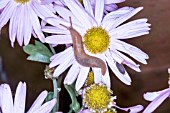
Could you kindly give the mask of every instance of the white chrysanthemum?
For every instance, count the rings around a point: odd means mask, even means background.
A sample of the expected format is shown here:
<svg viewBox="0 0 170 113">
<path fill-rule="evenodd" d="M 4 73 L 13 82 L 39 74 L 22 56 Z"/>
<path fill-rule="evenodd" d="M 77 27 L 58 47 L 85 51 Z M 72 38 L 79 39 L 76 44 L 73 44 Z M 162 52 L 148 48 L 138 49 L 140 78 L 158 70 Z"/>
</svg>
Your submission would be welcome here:
<svg viewBox="0 0 170 113">
<path fill-rule="evenodd" d="M 32 34 L 42 42 L 44 42 L 44 40 L 45 38 L 43 33 L 42 32 L 40 24 L 38 17 L 42 18 L 40 19 L 45 19 L 45 18 L 50 16 L 54 17 L 55 15 L 51 12 L 53 12 L 53 8 L 50 7 L 52 6 L 46 5 L 42 5 L 39 0 L 0 0 L 0 9 L 3 9 L 0 15 L 0 31 L 4 25 L 9 21 L 10 21 L 9 26 L 9 36 L 11 43 L 12 46 L 14 46 L 14 43 L 16 39 L 21 47 L 24 42 L 24 45 L 27 45 L 29 42 Z"/>
<path fill-rule="evenodd" d="M 110 88 L 110 79 L 108 70 L 108 66 L 124 84 L 131 85 L 131 79 L 126 71 L 122 74 L 116 65 L 116 61 L 120 64 L 124 64 L 137 71 L 140 72 L 139 66 L 132 60 L 122 53 L 127 54 L 138 61 L 144 64 L 147 64 L 146 59 L 148 59 L 148 55 L 139 49 L 121 40 L 126 39 L 132 38 L 143 35 L 148 34 L 150 24 L 146 23 L 148 21 L 145 18 L 136 20 L 123 24 L 127 20 L 136 14 L 143 9 L 143 6 L 135 9 L 130 7 L 124 7 L 117 10 L 109 13 L 103 16 L 104 6 L 104 0 L 96 1 L 95 6 L 95 10 L 93 11 L 91 4 L 88 0 L 84 0 L 84 8 L 79 2 L 79 4 L 73 0 L 65 0 L 66 6 L 69 8 L 59 7 L 61 6 L 55 7 L 57 12 L 62 18 L 47 18 L 46 21 L 54 26 L 47 26 L 43 28 L 44 32 L 55 34 L 47 37 L 45 41 L 54 45 L 61 44 L 72 44 L 72 39 L 70 33 L 67 29 L 59 25 L 62 24 L 69 27 L 70 26 L 69 17 L 71 17 L 73 28 L 78 31 L 83 38 L 85 51 L 89 55 L 97 57 L 103 60 L 107 64 L 107 68 L 105 76 L 102 76 L 100 68 L 92 68 L 94 75 L 95 79 L 95 83 L 104 82 Z M 64 72 L 70 65 L 71 67 L 64 81 L 65 84 L 72 84 L 77 78 L 76 85 L 76 89 L 79 90 L 83 85 L 87 77 L 90 67 L 86 67 L 79 65 L 74 56 L 74 51 L 72 47 L 70 47 L 65 50 L 51 57 L 50 67 L 54 67 L 58 65 L 58 66 L 54 72 L 54 77 L 58 77 L 62 72 Z"/>
<path fill-rule="evenodd" d="M 4 84 L 0 85 L 0 107 L 2 111 L 2 113 L 25 113 L 25 107 L 26 91 L 26 83 L 19 82 L 19 83 L 16 90 L 14 102 L 13 100 L 12 93 L 10 88 L 8 84 Z M 54 106 L 56 102 L 56 99 L 54 99 L 50 101 L 43 104 L 44 101 L 48 93 L 46 92 L 48 91 L 43 91 L 37 98 L 27 113 L 50 113 L 50 112 Z"/>
</svg>

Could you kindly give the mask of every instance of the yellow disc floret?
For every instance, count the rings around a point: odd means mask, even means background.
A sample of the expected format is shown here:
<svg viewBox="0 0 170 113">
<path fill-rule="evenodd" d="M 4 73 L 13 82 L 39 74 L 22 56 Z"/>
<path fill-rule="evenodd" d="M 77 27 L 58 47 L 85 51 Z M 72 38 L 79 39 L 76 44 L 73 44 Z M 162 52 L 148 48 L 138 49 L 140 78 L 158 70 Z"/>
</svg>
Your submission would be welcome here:
<svg viewBox="0 0 170 113">
<path fill-rule="evenodd" d="M 24 4 L 30 1 L 31 0 L 15 0 L 15 2 L 19 3 Z"/>
<path fill-rule="evenodd" d="M 94 27 L 90 29 L 89 29 L 84 36 L 84 42 L 85 46 L 89 52 L 94 53 L 92 54 L 102 53 L 108 49 L 110 42 L 110 37 L 107 32 L 106 30 L 101 27 Z"/>
<path fill-rule="evenodd" d="M 107 89 L 106 85 L 102 84 L 92 84 L 90 87 L 86 88 L 85 92 L 84 93 L 84 97 L 83 102 L 85 103 L 85 107 L 86 106 L 93 111 L 98 112 L 106 111 L 112 100 L 111 97 L 112 99 L 111 95 L 111 91 Z"/>
<path fill-rule="evenodd" d="M 85 84 L 85 86 L 89 86 L 94 83 L 94 74 L 91 70 L 88 74 Z"/>
</svg>

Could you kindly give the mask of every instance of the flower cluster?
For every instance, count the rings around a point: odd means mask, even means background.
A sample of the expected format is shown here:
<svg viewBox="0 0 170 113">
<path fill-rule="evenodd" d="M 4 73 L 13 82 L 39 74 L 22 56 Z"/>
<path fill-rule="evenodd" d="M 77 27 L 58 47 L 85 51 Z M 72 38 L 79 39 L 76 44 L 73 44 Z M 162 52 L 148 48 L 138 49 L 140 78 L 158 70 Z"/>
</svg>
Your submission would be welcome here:
<svg viewBox="0 0 170 113">
<path fill-rule="evenodd" d="M 139 112 L 144 109 L 142 105 L 136 105 L 132 107 L 122 108 L 116 105 L 116 97 L 111 89 L 111 84 L 110 73 L 114 73 L 116 77 L 126 85 L 131 85 L 132 81 L 124 66 L 127 66 L 135 71 L 140 72 L 139 64 L 133 61 L 132 58 L 142 64 L 147 64 L 148 55 L 138 48 L 126 42 L 123 40 L 138 37 L 144 35 L 149 34 L 150 26 L 147 19 L 143 18 L 131 21 L 127 21 L 141 11 L 144 7 L 139 7 L 135 8 L 131 7 L 125 7 L 119 8 L 116 4 L 126 1 L 124 0 L 0 0 L 0 30 L 9 22 L 9 37 L 13 48 L 16 39 L 20 46 L 25 45 L 23 48 L 26 53 L 30 55 L 27 59 L 30 60 L 49 63 L 44 72 L 47 79 L 52 79 L 54 87 L 53 97 L 50 101 L 43 103 L 48 94 L 47 91 L 43 91 L 38 97 L 27 113 L 47 113 L 51 112 L 54 113 L 58 111 L 57 96 L 60 90 L 57 81 L 61 81 L 62 77 L 59 76 L 68 69 L 69 69 L 64 79 L 64 85 L 68 92 L 72 100 L 71 111 L 82 113 L 96 112 L 99 113 L 116 113 L 118 109 L 135 113 Z M 16 90 L 14 102 L 13 101 L 11 90 L 8 84 L 0 84 L 0 112 L 7 113 L 11 112 L 16 113 L 25 113 L 26 84 L 21 82 L 20 81 Z M 170 89 L 168 88 L 158 92 L 144 94 L 144 99 L 153 101 L 144 111 L 144 113 L 148 113 L 154 111 L 170 94 Z M 83 105 L 81 110 L 76 98 L 77 94 L 81 95 Z M 65 49 L 57 53 L 55 51 L 55 46 L 65 45 Z M 29 44 L 32 37 L 37 38 L 40 42 L 36 41 L 35 45 Z M 50 50 L 43 43 L 49 44 Z M 108 72 L 110 67 L 112 72 Z"/>
</svg>

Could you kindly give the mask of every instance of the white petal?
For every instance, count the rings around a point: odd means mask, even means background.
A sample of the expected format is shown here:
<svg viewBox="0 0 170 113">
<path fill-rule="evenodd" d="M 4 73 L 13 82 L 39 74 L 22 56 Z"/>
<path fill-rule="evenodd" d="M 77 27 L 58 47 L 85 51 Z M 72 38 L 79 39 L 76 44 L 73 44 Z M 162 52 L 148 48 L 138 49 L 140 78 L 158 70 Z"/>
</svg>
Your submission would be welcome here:
<svg viewBox="0 0 170 113">
<path fill-rule="evenodd" d="M 0 102 L 1 104 L 0 108 L 1 107 L 3 113 L 11 113 L 9 112 L 13 111 L 13 104 L 12 93 L 10 88 L 8 84 L 3 84 L 1 85 L 0 86 L 1 96 L 0 100 L 1 98 Z"/>
<path fill-rule="evenodd" d="M 46 37 L 45 41 L 46 43 L 55 44 L 68 44 L 72 43 L 72 39 L 70 35 L 54 35 Z"/>
<path fill-rule="evenodd" d="M 84 9 L 84 8 L 79 6 L 75 1 L 69 0 L 64 0 L 67 6 L 76 17 L 81 23 L 84 27 L 84 28 L 88 29 L 92 27 L 95 22 L 93 18 L 91 18 L 93 17 L 89 15 Z"/>
<path fill-rule="evenodd" d="M 14 102 L 14 111 L 13 109 L 14 113 L 24 113 L 25 111 L 25 106 L 26 92 L 26 83 L 19 82 L 18 86 L 17 86 Z"/>
<path fill-rule="evenodd" d="M 94 82 L 97 83 L 101 83 L 102 81 L 102 77 L 101 70 L 102 69 L 98 68 L 93 67 L 92 69 L 94 74 Z"/>
<path fill-rule="evenodd" d="M 64 80 L 64 84 L 71 85 L 76 79 L 78 75 L 80 70 L 80 65 L 76 62 L 78 61 L 75 61 L 69 70 Z"/>
<path fill-rule="evenodd" d="M 104 5 L 104 0 L 97 0 L 95 6 L 95 18 L 97 22 L 98 26 L 100 26 L 101 21 L 103 17 Z"/>
<path fill-rule="evenodd" d="M 45 38 L 43 33 L 42 32 L 41 28 L 40 23 L 37 16 L 31 7 L 28 7 L 29 13 L 29 15 L 33 29 L 40 40 L 41 42 L 45 42 L 44 41 Z"/>
<path fill-rule="evenodd" d="M 44 20 L 46 17 L 54 17 L 56 16 L 52 13 L 54 12 L 52 12 L 44 5 L 42 5 L 36 1 L 33 1 L 31 5 L 31 6 L 35 12 L 40 18 Z"/>
<path fill-rule="evenodd" d="M 127 13 L 131 12 L 131 11 L 135 9 L 131 7 L 125 7 L 121 8 L 117 9 L 119 10 L 113 11 L 104 16 L 102 23 L 102 25 L 108 32 L 110 27 L 111 27 L 115 20 L 124 15 Z"/>
<path fill-rule="evenodd" d="M 5 6 L 6 8 L 6 6 L 10 0 L 1 0 L 0 3 L 0 9 L 3 9 Z"/>
<path fill-rule="evenodd" d="M 88 13 L 92 15 L 94 18 L 93 10 L 91 4 L 89 0 L 83 0 L 83 2 L 84 6 Z"/>
<path fill-rule="evenodd" d="M 80 21 L 71 13 L 71 11 L 64 7 L 63 6 L 55 5 L 54 9 L 55 9 L 60 16 L 69 22 L 69 18 L 70 16 L 73 24 L 83 27 L 80 25 L 82 25 Z"/>
<path fill-rule="evenodd" d="M 72 65 L 75 60 L 73 53 L 71 56 L 70 54 L 70 59 L 65 59 L 65 61 L 56 68 L 54 72 L 53 76 L 57 78 L 60 74 L 61 74 L 71 65 Z"/>
<path fill-rule="evenodd" d="M 78 91 L 84 84 L 89 72 L 90 68 L 88 67 L 86 67 L 82 66 L 80 70 L 80 72 L 77 79 L 76 84 L 76 91 Z"/>
<path fill-rule="evenodd" d="M 62 29 L 57 27 L 50 26 L 46 26 L 42 28 L 43 31 L 49 33 L 62 34 L 70 34 L 69 30 Z"/>
<path fill-rule="evenodd" d="M 23 38 L 24 32 L 23 33 L 24 28 L 23 30 L 24 22 L 23 24 L 24 16 L 24 6 L 22 5 L 17 7 L 19 10 L 16 11 L 16 15 L 17 14 L 19 18 L 18 17 L 18 22 L 17 35 L 17 40 L 20 46 L 22 46 L 23 42 L 24 38 L 23 40 L 24 36 Z M 26 24 L 26 23 L 25 22 L 25 24 Z"/>
<path fill-rule="evenodd" d="M 64 63 L 67 58 L 68 60 L 72 58 L 73 56 L 73 50 L 72 49 L 74 48 L 70 47 L 68 49 L 64 50 L 64 51 L 52 56 L 50 59 L 52 61 L 49 66 L 51 68 L 63 63 L 63 61 Z"/>
<path fill-rule="evenodd" d="M 110 23 L 109 27 L 107 27 L 108 32 L 109 31 L 115 28 L 130 18 L 136 14 L 144 8 L 142 7 L 141 7 L 134 9 L 134 10 L 127 13 L 116 19 L 114 22 Z"/>
<path fill-rule="evenodd" d="M 116 66 L 116 62 L 112 59 L 110 59 L 112 58 L 108 56 L 106 57 L 105 58 L 109 66 L 113 72 L 114 74 L 115 72 L 115 74 L 121 81 L 127 85 L 131 85 L 131 80 L 127 72 L 125 70 L 125 74 L 120 73 Z"/>
<path fill-rule="evenodd" d="M 147 64 L 146 60 L 144 60 L 149 58 L 147 54 L 142 51 L 138 48 L 134 46 L 131 45 L 119 40 L 114 40 L 114 42 L 111 42 L 111 44 L 110 48 L 114 48 L 121 51 L 126 53 L 138 61 L 144 64 Z"/>
<path fill-rule="evenodd" d="M 126 0 L 105 0 L 105 4 L 118 3 L 124 2 Z"/>
<path fill-rule="evenodd" d="M 52 100 L 47 102 L 40 107 L 40 108 L 33 112 L 34 113 L 50 113 L 50 112 L 53 108 L 56 103 L 56 99 L 52 99 Z"/>
<path fill-rule="evenodd" d="M 18 15 L 16 14 L 16 10 L 20 10 L 17 8 L 18 9 L 15 8 L 13 13 L 10 19 L 9 28 L 9 36 L 11 43 L 14 43 L 16 38 L 17 29 L 18 23 Z"/>
</svg>

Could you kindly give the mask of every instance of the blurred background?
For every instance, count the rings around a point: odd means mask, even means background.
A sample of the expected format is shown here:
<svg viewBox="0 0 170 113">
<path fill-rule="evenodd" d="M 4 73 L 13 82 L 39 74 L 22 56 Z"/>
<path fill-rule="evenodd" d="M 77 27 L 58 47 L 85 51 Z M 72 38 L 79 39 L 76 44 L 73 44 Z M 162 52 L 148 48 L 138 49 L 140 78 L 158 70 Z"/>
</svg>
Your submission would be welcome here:
<svg viewBox="0 0 170 113">
<path fill-rule="evenodd" d="M 148 18 L 149 23 L 151 23 L 151 30 L 149 35 L 142 36 L 137 38 L 125 40 L 127 42 L 139 48 L 148 54 L 150 58 L 147 65 L 140 64 L 140 68 L 143 71 L 139 73 L 134 71 L 127 67 L 126 68 L 133 81 L 131 86 L 127 86 L 118 80 L 112 72 L 110 72 L 112 81 L 112 87 L 114 94 L 118 97 L 116 101 L 118 106 L 122 107 L 126 107 L 133 106 L 137 104 L 141 104 L 146 107 L 149 103 L 143 99 L 143 94 L 148 91 L 156 91 L 164 89 L 168 87 L 168 74 L 167 70 L 170 65 L 170 4 L 169 0 L 126 0 L 126 2 L 117 5 L 120 7 L 127 6 L 137 7 L 142 6 L 145 8 L 142 11 L 128 21 L 140 18 Z M 46 90 L 51 91 L 53 87 L 51 81 L 44 78 L 44 70 L 46 64 L 37 62 L 27 61 L 26 59 L 28 55 L 24 53 L 22 48 L 16 43 L 14 48 L 11 47 L 8 35 L 8 26 L 6 26 L 1 30 L 0 41 L 0 57 L 0 64 L 2 59 L 3 67 L 0 67 L 1 79 L 0 83 L 6 82 L 10 84 L 11 88 L 14 92 L 19 81 L 25 81 L 27 84 L 27 99 L 26 108 L 28 109 L 38 95 L 41 91 Z M 68 111 L 70 102 L 69 97 L 66 90 L 63 87 L 60 97 L 60 110 L 64 111 L 64 113 Z M 170 113 L 170 100 L 166 99 L 164 102 L 154 113 Z M 118 111 L 118 113 L 126 113 L 122 111 Z"/>
</svg>

